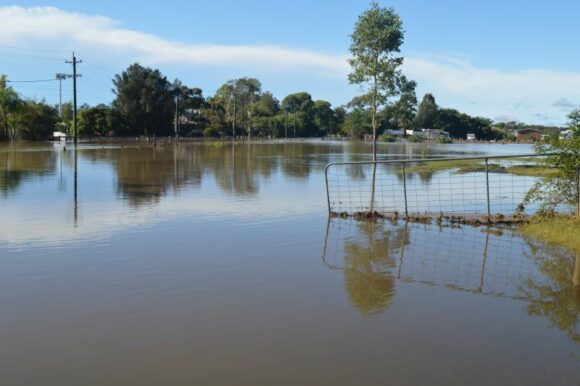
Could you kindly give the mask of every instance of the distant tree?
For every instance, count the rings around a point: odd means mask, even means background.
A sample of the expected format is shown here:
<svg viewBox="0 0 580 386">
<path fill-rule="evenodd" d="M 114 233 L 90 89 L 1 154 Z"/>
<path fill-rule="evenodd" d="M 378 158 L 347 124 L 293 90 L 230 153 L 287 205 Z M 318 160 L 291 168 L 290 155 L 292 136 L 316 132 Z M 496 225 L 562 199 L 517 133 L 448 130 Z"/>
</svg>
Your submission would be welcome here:
<svg viewBox="0 0 580 386">
<path fill-rule="evenodd" d="M 98 105 L 90 108 L 82 109 L 79 114 L 79 120 L 78 122 L 80 135 L 90 137 L 94 136 L 101 137 L 106 136 L 114 129 L 111 126 L 111 109 L 107 106 L 103 104 Z"/>
<path fill-rule="evenodd" d="M 403 42 L 404 34 L 401 20 L 392 8 L 381 8 L 378 3 L 373 1 L 370 6 L 359 18 L 355 25 L 355 29 L 351 36 L 352 42 L 350 48 L 352 58 L 348 60 L 353 70 L 349 75 L 349 80 L 351 84 L 359 85 L 363 93 L 362 97 L 370 109 L 371 125 L 373 136 L 373 159 L 376 159 L 376 145 L 378 122 L 377 116 L 379 108 L 388 103 L 389 99 L 400 94 L 402 86 L 406 81 L 400 69 L 403 62 L 403 57 L 397 55 Z"/>
<path fill-rule="evenodd" d="M 282 100 L 281 107 L 287 113 L 289 118 L 288 127 L 289 136 L 306 137 L 317 135 L 317 128 L 314 122 L 314 103 L 310 94 L 306 92 L 300 92 L 298 93 L 290 94 Z"/>
<path fill-rule="evenodd" d="M 10 119 L 14 117 L 18 112 L 21 106 L 22 102 L 19 96 L 11 87 L 7 86 L 6 76 L 1 74 L 0 79 L 0 140 L 12 139 L 15 137 L 14 126 L 10 124 Z"/>
<path fill-rule="evenodd" d="M 126 131 L 122 134 L 137 135 L 169 135 L 173 132 L 172 127 L 174 112 L 174 104 L 171 84 L 160 71 L 147 68 L 135 63 L 127 68 L 122 74 L 116 75 L 113 81 L 116 98 L 113 103 L 113 108 L 119 111 L 126 125 Z"/>
<path fill-rule="evenodd" d="M 568 128 L 573 131 L 574 136 L 580 136 L 580 108 L 578 108 L 574 110 L 568 115 Z"/>
<path fill-rule="evenodd" d="M 415 123 L 418 128 L 429 129 L 433 128 L 437 118 L 438 111 L 438 107 L 432 94 L 428 93 L 423 98 L 419 106 L 415 120 Z"/>
<path fill-rule="evenodd" d="M 345 117 L 344 121 L 342 125 L 342 133 L 352 138 L 360 138 L 371 130 L 371 121 L 370 114 L 366 111 L 360 107 L 355 107 L 348 112 Z"/>
<path fill-rule="evenodd" d="M 213 136 L 217 133 L 221 137 L 231 135 L 231 127 L 227 117 L 226 108 L 220 98 L 212 97 L 207 99 L 200 112 L 200 117 L 206 122 L 206 126 L 204 129 L 204 135 L 206 135 L 205 129 L 211 128 L 211 130 L 207 132 Z"/>
<path fill-rule="evenodd" d="M 38 102 L 32 101 L 28 101 L 23 105 L 22 114 L 22 118 L 19 123 L 18 128 L 18 137 L 22 139 L 31 140 L 46 140 L 50 138 L 55 127 L 58 121 L 58 112 L 54 107 L 47 105 L 44 101 Z"/>
<path fill-rule="evenodd" d="M 317 130 L 320 136 L 323 133 L 330 134 L 330 127 L 332 123 L 333 115 L 333 111 L 329 102 L 322 100 L 316 100 L 313 107 L 314 111 L 314 122 L 317 127 Z"/>
<path fill-rule="evenodd" d="M 333 112 L 333 118 L 332 122 L 333 126 L 331 129 L 331 134 L 336 134 L 340 131 L 344 124 L 347 114 L 346 109 L 342 106 L 338 106 L 340 107 L 335 108 Z"/>
<path fill-rule="evenodd" d="M 406 81 L 401 88 L 401 95 L 398 101 L 397 101 L 390 106 L 390 116 L 394 119 L 396 128 L 404 130 L 408 129 L 412 129 L 416 113 L 417 105 L 417 98 L 415 92 L 416 82 L 412 81 Z"/>
<path fill-rule="evenodd" d="M 252 114 L 254 117 L 254 123 L 259 135 L 277 137 L 281 136 L 284 122 L 284 117 L 279 115 L 280 109 L 280 102 L 275 98 L 271 92 L 266 91 L 262 94 L 254 105 Z"/>
</svg>

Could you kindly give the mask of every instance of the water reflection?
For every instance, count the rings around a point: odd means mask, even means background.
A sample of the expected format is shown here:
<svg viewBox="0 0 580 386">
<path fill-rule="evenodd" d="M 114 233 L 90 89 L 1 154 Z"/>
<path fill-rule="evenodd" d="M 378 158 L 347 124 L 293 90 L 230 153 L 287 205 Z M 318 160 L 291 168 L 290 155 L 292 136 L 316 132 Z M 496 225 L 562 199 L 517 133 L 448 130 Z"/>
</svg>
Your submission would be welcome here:
<svg viewBox="0 0 580 386">
<path fill-rule="evenodd" d="M 277 173 L 299 180 L 307 179 L 313 172 L 321 173 L 327 163 L 335 161 L 360 161 L 369 159 L 369 144 L 358 142 L 306 142 L 244 142 L 235 144 L 226 142 L 170 144 L 156 147 L 131 144 L 121 145 L 109 144 L 105 146 L 90 143 L 81 145 L 78 153 L 80 160 L 95 164 L 109 164 L 114 170 L 119 195 L 133 206 L 155 203 L 168 193 L 189 186 L 200 186 L 202 179 L 211 176 L 223 192 L 243 196 L 255 196 L 259 191 L 261 181 L 267 180 Z M 58 155 L 62 150 L 62 146 L 24 144 L 0 145 L 0 188 L 6 196 L 30 176 L 56 172 Z M 464 155 L 465 149 L 441 146 L 400 144 L 382 144 L 379 159 L 397 159 L 435 156 Z M 363 180 L 368 177 L 362 165 L 353 165 L 348 167 L 348 175 L 354 179 Z M 71 155 L 64 155 L 65 166 L 72 167 Z M 428 184 L 431 174 L 420 175 L 421 180 Z M 388 173 L 398 172 L 391 168 Z"/>
<path fill-rule="evenodd" d="M 544 280 L 540 280 L 536 277 L 526 277 L 521 286 L 521 290 L 527 303 L 526 309 L 529 314 L 548 318 L 554 326 L 565 332 L 573 340 L 580 343 L 580 332 L 578 327 L 580 315 L 580 254 L 573 255 L 564 249 L 552 246 L 548 246 L 530 238 L 527 242 L 530 250 L 525 255 L 531 262 L 537 266 Z"/>
<path fill-rule="evenodd" d="M 37 151 L 21 152 L 16 146 L 10 146 L 0 153 L 0 193 L 5 197 L 14 192 L 25 182 L 34 180 L 35 177 L 41 177 L 55 173 L 57 164 L 57 153 L 53 151 Z"/>
<path fill-rule="evenodd" d="M 548 318 L 554 326 L 563 331 L 573 340 L 579 342 L 580 288 L 580 258 L 564 249 L 552 247 L 536 241 L 523 238 L 510 229 L 461 226 L 446 226 L 385 221 L 367 222 L 334 218 L 329 221 L 322 256 L 323 264 L 330 269 L 343 272 L 345 290 L 352 305 L 364 315 L 384 313 L 396 299 L 396 287 L 402 283 L 430 286 L 491 297 L 505 298 L 524 303 L 528 314 Z"/>
<path fill-rule="evenodd" d="M 396 267 L 395 254 L 409 240 L 406 236 L 406 226 L 400 227 L 395 226 L 386 228 L 382 222 L 367 221 L 355 223 L 358 231 L 345 238 L 343 248 L 344 258 L 343 267 L 335 262 L 331 263 L 327 261 L 326 251 L 328 247 L 328 238 L 326 239 L 325 252 L 323 256 L 323 261 L 329 268 L 343 270 L 346 290 L 352 304 L 366 315 L 378 314 L 386 310 L 391 304 L 396 291 L 394 272 Z"/>
</svg>

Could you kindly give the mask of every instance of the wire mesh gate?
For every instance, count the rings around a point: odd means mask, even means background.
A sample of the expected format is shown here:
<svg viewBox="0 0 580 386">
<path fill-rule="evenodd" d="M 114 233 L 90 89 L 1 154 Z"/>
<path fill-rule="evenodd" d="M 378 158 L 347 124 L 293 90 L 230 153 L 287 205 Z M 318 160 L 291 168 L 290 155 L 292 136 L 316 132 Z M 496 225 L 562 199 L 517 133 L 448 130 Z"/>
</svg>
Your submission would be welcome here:
<svg viewBox="0 0 580 386">
<path fill-rule="evenodd" d="M 327 164 L 325 171 L 328 210 L 331 215 L 348 216 L 389 216 L 426 219 L 443 218 L 460 221 L 519 221 L 539 208 L 533 204 L 523 207 L 522 203 L 527 193 L 543 175 L 557 174 L 557 170 L 541 164 L 542 154 L 454 158 L 418 159 L 381 161 L 339 162 Z M 557 211 L 568 212 L 580 210 L 580 201 L 578 173 L 576 173 L 576 196 L 567 204 L 558 206 Z"/>
</svg>

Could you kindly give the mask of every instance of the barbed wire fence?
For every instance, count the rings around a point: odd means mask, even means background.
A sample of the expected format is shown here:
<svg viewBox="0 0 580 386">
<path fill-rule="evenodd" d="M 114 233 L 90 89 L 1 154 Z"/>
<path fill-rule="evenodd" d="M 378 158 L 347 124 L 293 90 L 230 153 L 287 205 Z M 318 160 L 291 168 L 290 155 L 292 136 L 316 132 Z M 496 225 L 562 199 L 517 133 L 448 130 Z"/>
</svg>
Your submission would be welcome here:
<svg viewBox="0 0 580 386">
<path fill-rule="evenodd" d="M 557 174 L 557 170 L 542 164 L 542 155 L 525 155 L 402 160 L 390 161 L 342 162 L 328 164 L 325 170 L 326 185 L 329 215 L 346 217 L 402 217 L 413 220 L 445 219 L 454 222 L 520 222 L 528 215 L 538 210 L 538 205 L 522 205 L 527 193 L 543 175 Z M 580 212 L 580 183 L 576 172 L 576 197 L 572 197 L 567 204 L 558 205 L 557 212 Z"/>
</svg>

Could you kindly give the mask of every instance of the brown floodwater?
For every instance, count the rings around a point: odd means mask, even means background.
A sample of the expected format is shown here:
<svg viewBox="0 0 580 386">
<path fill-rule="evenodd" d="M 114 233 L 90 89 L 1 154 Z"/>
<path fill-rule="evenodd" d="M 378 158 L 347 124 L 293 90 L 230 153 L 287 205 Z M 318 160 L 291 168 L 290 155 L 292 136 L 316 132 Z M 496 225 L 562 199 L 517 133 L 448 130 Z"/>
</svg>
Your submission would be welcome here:
<svg viewBox="0 0 580 386">
<path fill-rule="evenodd" d="M 149 144 L 81 143 L 77 151 L 54 144 L 0 144 L 0 385 L 96 385 L 580 385 L 580 292 L 579 288 L 580 256 L 521 236 L 516 230 L 465 226 L 444 226 L 387 221 L 365 222 L 327 217 L 323 169 L 328 162 L 368 159 L 368 143 L 305 141 L 301 142 L 203 143 L 164 144 L 154 148 Z M 380 145 L 382 159 L 418 157 L 529 153 L 528 145 Z M 427 190 L 432 176 L 421 176 Z"/>
</svg>

